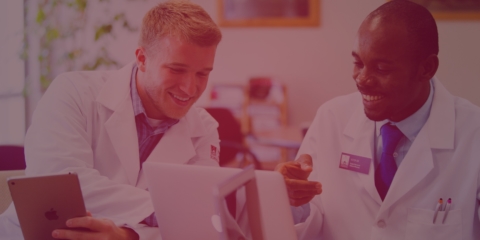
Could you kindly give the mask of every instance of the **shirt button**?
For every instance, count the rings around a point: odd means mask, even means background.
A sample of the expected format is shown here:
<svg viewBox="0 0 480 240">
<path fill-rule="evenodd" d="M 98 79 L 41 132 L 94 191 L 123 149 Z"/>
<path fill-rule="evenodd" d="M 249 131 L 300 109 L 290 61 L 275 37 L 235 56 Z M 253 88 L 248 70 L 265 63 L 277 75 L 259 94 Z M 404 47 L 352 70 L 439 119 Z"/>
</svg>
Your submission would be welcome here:
<svg viewBox="0 0 480 240">
<path fill-rule="evenodd" d="M 394 152 L 393 155 L 394 158 L 398 157 L 398 153 L 396 152 Z"/>
<path fill-rule="evenodd" d="M 377 226 L 380 228 L 385 228 L 386 226 L 386 222 L 383 220 L 381 220 L 377 222 Z"/>
</svg>

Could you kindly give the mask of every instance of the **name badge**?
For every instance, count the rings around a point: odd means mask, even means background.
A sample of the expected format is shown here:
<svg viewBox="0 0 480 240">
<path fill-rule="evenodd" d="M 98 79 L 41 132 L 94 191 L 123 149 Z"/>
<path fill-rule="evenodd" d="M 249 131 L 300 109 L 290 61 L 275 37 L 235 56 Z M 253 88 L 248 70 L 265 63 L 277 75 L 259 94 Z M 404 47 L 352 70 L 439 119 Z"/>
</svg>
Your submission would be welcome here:
<svg viewBox="0 0 480 240">
<path fill-rule="evenodd" d="M 368 174 L 370 169 L 371 159 L 363 157 L 345 153 L 341 154 L 340 164 L 339 168 L 346 169 L 352 171 Z"/>
</svg>

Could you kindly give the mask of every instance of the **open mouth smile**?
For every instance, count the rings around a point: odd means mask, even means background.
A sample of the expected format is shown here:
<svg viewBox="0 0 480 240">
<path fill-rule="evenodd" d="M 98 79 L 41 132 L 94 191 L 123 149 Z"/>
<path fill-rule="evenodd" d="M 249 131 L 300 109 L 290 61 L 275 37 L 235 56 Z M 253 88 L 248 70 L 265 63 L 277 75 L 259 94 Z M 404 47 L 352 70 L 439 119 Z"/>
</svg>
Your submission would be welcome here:
<svg viewBox="0 0 480 240">
<path fill-rule="evenodd" d="M 192 98 L 186 97 L 181 97 L 172 93 L 170 93 L 171 96 L 177 100 L 184 102 L 186 102 L 190 100 Z"/>
<path fill-rule="evenodd" d="M 362 94 L 362 97 L 364 101 L 369 102 L 374 102 L 382 100 L 385 97 L 381 95 L 370 95 Z"/>
</svg>

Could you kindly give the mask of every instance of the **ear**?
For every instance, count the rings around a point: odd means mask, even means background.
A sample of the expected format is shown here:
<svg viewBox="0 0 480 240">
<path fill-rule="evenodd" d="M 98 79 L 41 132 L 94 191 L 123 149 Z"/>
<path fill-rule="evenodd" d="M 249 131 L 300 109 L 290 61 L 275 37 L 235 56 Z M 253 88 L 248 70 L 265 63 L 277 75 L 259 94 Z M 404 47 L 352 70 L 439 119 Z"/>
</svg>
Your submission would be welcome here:
<svg viewBox="0 0 480 240">
<path fill-rule="evenodd" d="M 135 52 L 136 58 L 136 62 L 137 66 L 140 71 L 145 72 L 146 68 L 146 52 L 144 48 L 142 47 L 138 47 Z"/>
<path fill-rule="evenodd" d="M 435 74 L 438 68 L 439 64 L 439 60 L 437 55 L 435 54 L 431 54 L 420 63 L 419 70 L 419 76 L 421 80 L 429 81 Z"/>
</svg>

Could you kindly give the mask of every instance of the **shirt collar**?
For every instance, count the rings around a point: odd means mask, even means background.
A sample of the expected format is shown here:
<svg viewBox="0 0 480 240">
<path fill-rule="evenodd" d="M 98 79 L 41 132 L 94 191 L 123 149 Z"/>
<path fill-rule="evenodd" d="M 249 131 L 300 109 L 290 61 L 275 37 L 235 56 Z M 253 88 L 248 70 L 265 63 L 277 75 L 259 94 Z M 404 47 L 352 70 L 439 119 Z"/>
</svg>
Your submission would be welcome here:
<svg viewBox="0 0 480 240">
<path fill-rule="evenodd" d="M 135 63 L 133 66 L 131 77 L 131 95 L 134 113 L 136 119 L 139 115 L 143 115 L 143 120 L 148 126 L 152 127 L 148 121 L 147 120 L 147 115 L 142 102 L 139 96 L 138 91 L 136 85 L 136 76 L 138 69 L 137 65 Z M 162 124 L 157 128 L 167 128 L 167 129 L 172 126 L 179 122 L 179 120 L 177 119 L 173 119 L 169 118 L 164 121 L 162 121 Z"/>
<path fill-rule="evenodd" d="M 138 92 L 136 85 L 136 76 L 138 69 L 138 68 L 135 63 L 133 66 L 131 77 L 131 94 L 133 106 L 134 113 L 135 117 L 143 113 L 146 116 L 145 110 L 142 103 L 140 98 Z"/>
<path fill-rule="evenodd" d="M 390 122 L 392 125 L 396 125 L 403 134 L 412 142 L 416 137 L 419 132 L 426 122 L 429 116 L 431 107 L 433 100 L 434 89 L 433 84 L 431 79 L 430 82 L 430 92 L 427 100 L 422 107 L 413 114 L 403 120 L 399 122 L 394 122 L 387 120 L 380 121 L 376 123 L 376 127 L 377 137 L 380 133 L 380 128 L 386 123 Z"/>
</svg>

